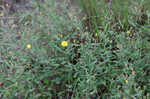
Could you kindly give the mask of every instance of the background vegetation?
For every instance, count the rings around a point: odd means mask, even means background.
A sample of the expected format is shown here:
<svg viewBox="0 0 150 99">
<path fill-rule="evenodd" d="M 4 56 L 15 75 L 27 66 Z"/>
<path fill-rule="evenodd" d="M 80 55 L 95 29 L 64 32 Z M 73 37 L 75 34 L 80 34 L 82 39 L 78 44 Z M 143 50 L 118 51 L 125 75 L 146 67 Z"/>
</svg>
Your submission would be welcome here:
<svg viewBox="0 0 150 99">
<path fill-rule="evenodd" d="M 32 0 L 26 4 L 26 6 L 19 7 L 15 5 L 4 3 L 1 5 L 0 22 L 0 99 L 148 99 L 150 96 L 150 32 L 150 1 L 146 0 L 87 0 L 71 1 L 67 0 L 61 1 L 53 0 L 37 1 Z M 66 43 L 62 44 L 63 40 Z"/>
</svg>

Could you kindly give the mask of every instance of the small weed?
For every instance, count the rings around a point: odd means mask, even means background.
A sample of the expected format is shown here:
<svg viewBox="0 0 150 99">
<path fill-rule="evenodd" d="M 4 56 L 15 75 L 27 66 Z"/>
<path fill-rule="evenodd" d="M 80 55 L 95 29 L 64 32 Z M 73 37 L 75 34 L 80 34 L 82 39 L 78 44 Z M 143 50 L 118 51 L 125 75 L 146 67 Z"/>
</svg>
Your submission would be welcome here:
<svg viewBox="0 0 150 99">
<path fill-rule="evenodd" d="M 150 37 L 149 33 L 150 31 L 149 27 L 150 21 L 150 9 L 148 0 L 137 0 L 133 1 L 129 0 L 80 0 L 76 3 L 81 8 L 72 10 L 68 9 L 68 0 L 61 1 L 47 0 L 42 1 L 31 0 L 30 4 L 32 9 L 18 10 L 10 14 L 4 5 L 0 14 L 0 99 L 137 99 L 145 99 L 150 97 L 150 79 L 149 81 L 150 75 Z"/>
</svg>

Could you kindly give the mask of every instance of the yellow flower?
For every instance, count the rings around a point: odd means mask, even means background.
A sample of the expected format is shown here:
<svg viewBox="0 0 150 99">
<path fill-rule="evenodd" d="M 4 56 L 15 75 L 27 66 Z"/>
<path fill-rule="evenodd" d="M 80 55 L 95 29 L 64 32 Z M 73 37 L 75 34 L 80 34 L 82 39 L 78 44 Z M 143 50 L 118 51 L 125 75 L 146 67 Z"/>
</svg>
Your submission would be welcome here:
<svg viewBox="0 0 150 99">
<path fill-rule="evenodd" d="M 13 23 L 12 28 L 16 28 L 17 26 L 18 25 L 14 24 Z"/>
<path fill-rule="evenodd" d="M 127 34 L 130 34 L 132 32 L 128 31 L 127 30 Z"/>
<path fill-rule="evenodd" d="M 31 48 L 31 45 L 29 44 L 28 43 L 26 47 L 29 49 Z"/>
<path fill-rule="evenodd" d="M 86 34 L 88 34 L 88 32 L 83 32 Z"/>
<path fill-rule="evenodd" d="M 128 80 L 125 80 L 126 83 L 128 83 Z"/>
<path fill-rule="evenodd" d="M 66 41 L 62 41 L 61 45 L 64 47 L 68 46 L 68 42 Z"/>
<path fill-rule="evenodd" d="M 16 81 L 15 86 L 18 86 L 18 82 L 17 83 Z"/>
<path fill-rule="evenodd" d="M 77 30 L 80 30 L 80 27 L 77 27 Z"/>
<path fill-rule="evenodd" d="M 98 37 L 99 36 L 97 32 L 95 35 L 95 37 Z"/>
<path fill-rule="evenodd" d="M 7 3 L 6 5 L 7 9 L 9 6 Z"/>
<path fill-rule="evenodd" d="M 2 12 L 0 12 L 0 17 L 3 17 L 4 15 L 4 13 Z"/>
<path fill-rule="evenodd" d="M 86 17 L 83 17 L 83 20 L 86 20 Z"/>
<path fill-rule="evenodd" d="M 114 41 L 110 40 L 110 44 L 111 43 Z"/>
</svg>

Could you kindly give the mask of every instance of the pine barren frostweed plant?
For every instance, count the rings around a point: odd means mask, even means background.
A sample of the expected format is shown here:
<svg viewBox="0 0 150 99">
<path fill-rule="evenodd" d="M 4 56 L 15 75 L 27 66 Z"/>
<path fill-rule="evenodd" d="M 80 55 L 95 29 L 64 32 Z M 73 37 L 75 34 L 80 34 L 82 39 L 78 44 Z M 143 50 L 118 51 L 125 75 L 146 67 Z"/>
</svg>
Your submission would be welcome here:
<svg viewBox="0 0 150 99">
<path fill-rule="evenodd" d="M 144 94 L 149 94 L 149 79 L 147 79 L 149 76 L 149 51 L 150 49 L 148 41 L 140 37 L 139 33 L 142 33 L 142 30 L 138 32 L 138 29 L 130 28 L 119 21 L 117 16 L 113 22 L 113 16 L 109 18 L 109 13 L 101 13 L 89 16 L 83 18 L 86 22 L 85 27 L 83 24 L 79 24 L 81 20 L 77 20 L 72 18 L 68 18 L 68 14 L 57 14 L 56 8 L 54 3 L 49 2 L 55 0 L 46 0 L 45 3 L 41 3 L 41 13 L 38 8 L 36 16 L 34 12 L 28 15 L 29 16 L 24 16 L 20 23 L 17 22 L 16 26 L 9 25 L 15 27 L 20 27 L 21 31 L 17 31 L 22 37 L 18 40 L 17 45 L 26 45 L 23 47 L 29 51 L 25 51 L 21 49 L 15 49 L 13 50 L 12 46 L 8 50 L 4 49 L 8 46 L 3 46 L 1 41 L 0 44 L 0 78 L 2 78 L 2 81 L 0 81 L 0 98 L 7 99 L 15 99 L 21 97 L 25 97 L 28 99 L 55 99 L 53 98 L 62 99 L 115 99 L 129 99 L 136 98 L 141 99 Z M 93 3 L 98 4 L 99 0 L 88 0 L 83 0 L 92 2 L 83 2 L 86 3 L 88 8 L 91 3 L 91 9 L 86 8 L 90 11 L 93 11 L 93 13 L 99 11 Z M 133 32 L 135 37 L 130 40 L 127 40 Z M 26 44 L 23 42 L 28 41 L 29 37 L 30 37 L 31 42 Z M 89 26 L 87 25 L 87 21 L 93 21 Z M 8 45 L 14 45 L 12 41 Z M 104 17 L 108 14 L 108 19 Z M 101 18 L 97 24 L 98 18 Z M 105 10 L 104 6 L 101 10 Z M 133 25 L 135 20 L 133 18 Z M 117 26 L 121 24 L 122 27 Z M 31 51 L 32 53 L 26 54 Z M 106 0 L 100 0 L 101 2 Z M 98 11 L 94 11 L 95 8 Z M 72 15 L 69 17 L 73 17 L 73 13 Z M 0 36 L 0 42 L 1 40 L 1 34 Z M 4 52 L 1 55 L 1 51 Z M 34 47 L 31 45 L 34 44 Z M 130 93 L 127 91 L 130 90 Z M 97 5 L 101 7 L 103 6 Z M 24 28 L 26 30 L 22 30 Z M 2 29 L 2 31 L 6 29 Z"/>
</svg>

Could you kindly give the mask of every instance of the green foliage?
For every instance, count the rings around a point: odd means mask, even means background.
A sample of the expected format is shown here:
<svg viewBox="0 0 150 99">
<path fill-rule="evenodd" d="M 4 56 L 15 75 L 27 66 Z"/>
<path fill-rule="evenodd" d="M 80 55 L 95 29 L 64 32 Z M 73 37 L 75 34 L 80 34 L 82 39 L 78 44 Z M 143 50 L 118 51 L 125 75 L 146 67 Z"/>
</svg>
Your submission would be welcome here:
<svg viewBox="0 0 150 99">
<path fill-rule="evenodd" d="M 150 88 L 150 51 L 149 18 L 150 16 L 149 1 L 137 0 L 134 2 L 127 0 L 122 1 L 118 0 L 112 0 L 111 5 L 107 6 L 108 2 L 101 0 L 81 0 L 82 11 L 86 13 L 86 19 L 82 20 L 73 13 L 68 10 L 65 2 L 60 5 L 52 0 L 45 0 L 45 3 L 32 1 L 32 6 L 36 8 L 31 13 L 30 11 L 18 12 L 15 16 L 21 16 L 15 26 L 13 20 L 0 20 L 0 94 L 0 98 L 7 99 L 84 99 L 100 99 L 98 98 L 107 99 L 134 99 L 149 98 Z M 69 45 L 65 47 L 61 45 L 62 41 L 66 41 Z M 31 48 L 26 46 L 31 44 Z"/>
</svg>

